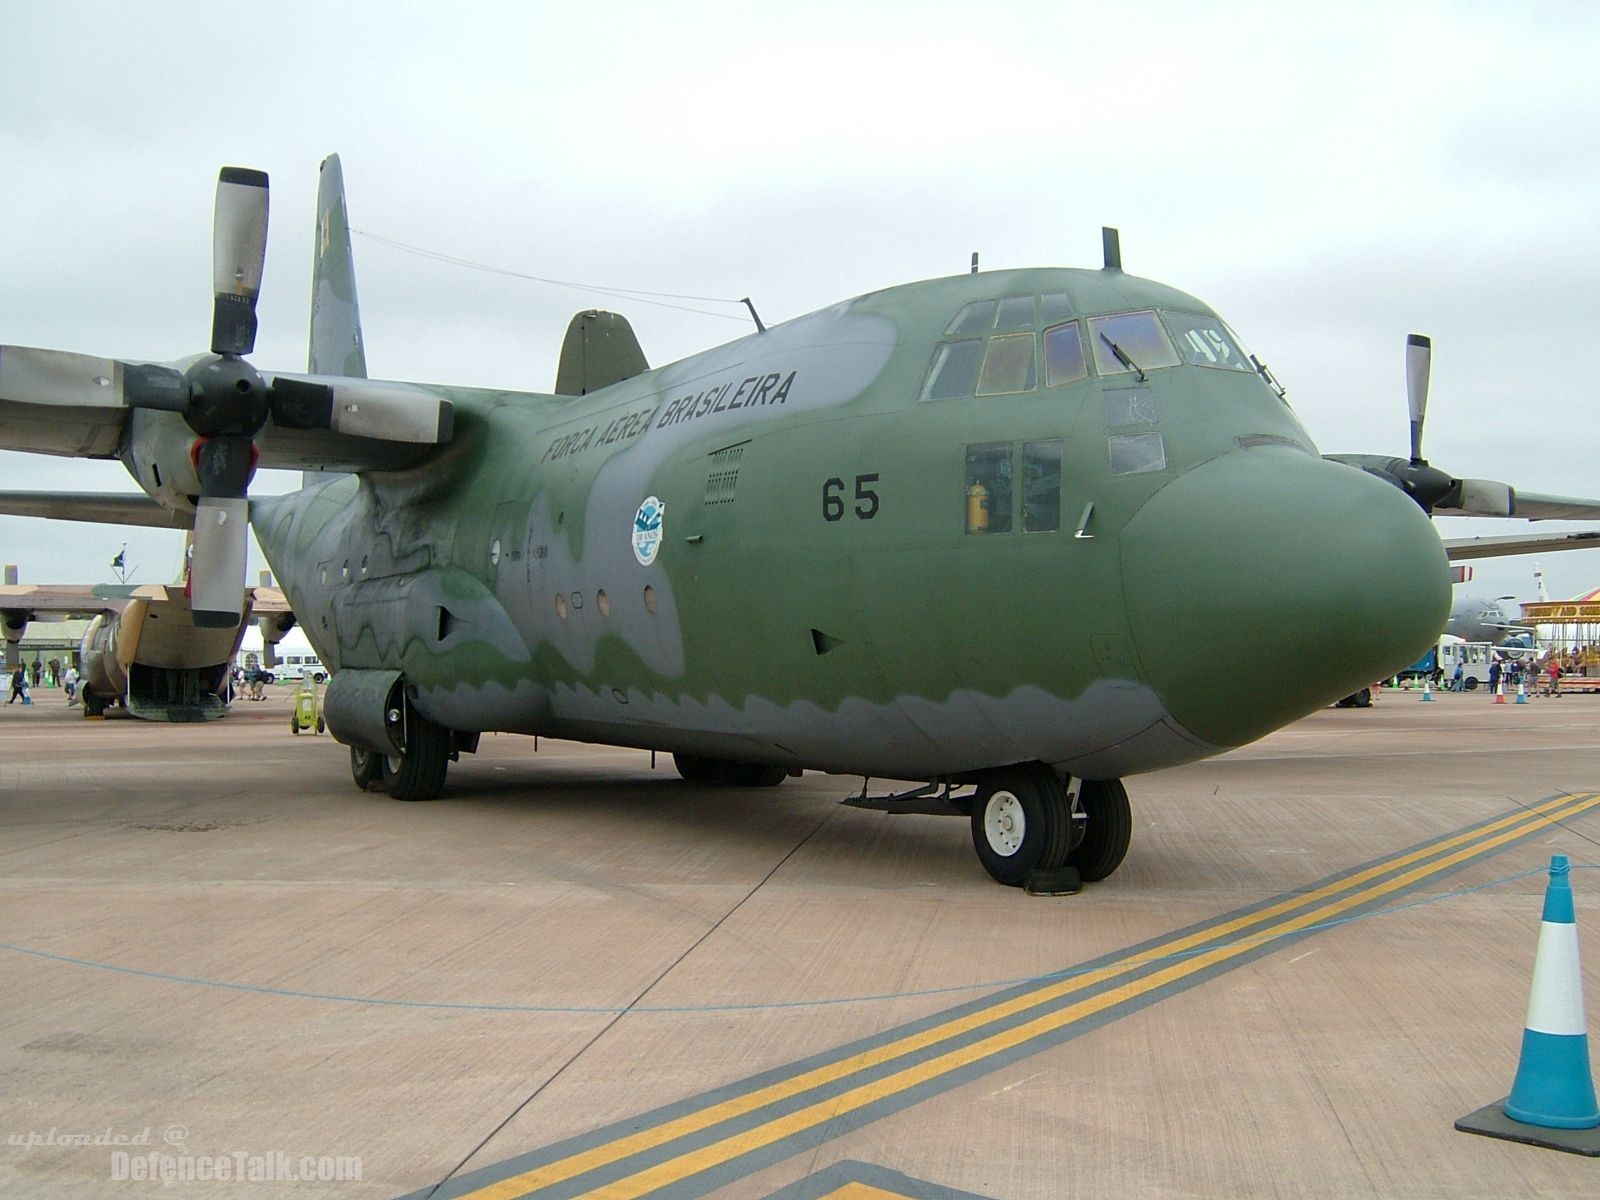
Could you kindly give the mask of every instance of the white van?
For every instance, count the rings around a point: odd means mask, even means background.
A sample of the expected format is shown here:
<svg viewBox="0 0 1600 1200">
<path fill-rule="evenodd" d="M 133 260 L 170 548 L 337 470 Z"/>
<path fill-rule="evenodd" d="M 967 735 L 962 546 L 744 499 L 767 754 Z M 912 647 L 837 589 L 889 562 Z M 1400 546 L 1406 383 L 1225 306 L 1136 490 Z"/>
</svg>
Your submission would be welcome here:
<svg viewBox="0 0 1600 1200">
<path fill-rule="evenodd" d="M 318 683 L 326 682 L 328 673 L 317 657 L 309 653 L 290 653 L 279 656 L 276 666 L 270 668 L 278 681 L 298 681 L 308 676 Z"/>
</svg>

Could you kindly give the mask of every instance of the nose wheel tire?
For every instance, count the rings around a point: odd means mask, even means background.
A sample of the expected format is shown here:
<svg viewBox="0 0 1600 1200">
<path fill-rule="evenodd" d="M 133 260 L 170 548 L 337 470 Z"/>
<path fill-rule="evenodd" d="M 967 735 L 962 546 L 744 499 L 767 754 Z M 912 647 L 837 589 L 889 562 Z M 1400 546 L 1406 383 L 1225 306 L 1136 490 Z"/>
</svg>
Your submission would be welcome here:
<svg viewBox="0 0 1600 1200">
<path fill-rule="evenodd" d="M 971 822 L 974 845 L 982 865 L 996 881 L 1011 886 L 1021 886 L 1030 870 L 1059 867 L 1066 864 L 1072 830 L 1064 787 L 1053 771 L 1041 764 L 1028 764 L 987 772 L 972 803 Z"/>
<path fill-rule="evenodd" d="M 1126 790 L 1120 780 L 1092 781 L 1084 780 L 1080 786 L 1079 807 L 1085 818 L 1082 839 L 1067 859 L 1067 865 L 1076 867 L 1083 882 L 1097 882 L 1110 876 L 1121 864 L 1129 846 L 1131 835 L 1131 811 Z"/>
<path fill-rule="evenodd" d="M 448 730 L 418 714 L 413 714 L 410 721 L 408 743 L 405 754 L 398 758 L 382 757 L 382 774 L 385 787 L 391 797 L 404 801 L 422 801 L 435 799 L 441 792 L 449 761 L 451 738 Z"/>
</svg>

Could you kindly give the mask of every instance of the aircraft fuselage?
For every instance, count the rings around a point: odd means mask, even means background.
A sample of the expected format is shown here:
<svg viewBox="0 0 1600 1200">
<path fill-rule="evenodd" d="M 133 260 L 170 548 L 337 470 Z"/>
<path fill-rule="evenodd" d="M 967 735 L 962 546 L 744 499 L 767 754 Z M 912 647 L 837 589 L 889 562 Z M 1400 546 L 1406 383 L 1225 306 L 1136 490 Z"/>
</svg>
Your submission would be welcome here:
<svg viewBox="0 0 1600 1200">
<path fill-rule="evenodd" d="M 420 469 L 337 479 L 297 494 L 251 501 L 256 533 L 314 648 L 336 670 L 401 671 L 416 711 L 451 730 L 537 733 L 731 759 L 923 780 L 1038 760 L 1087 779 L 1107 779 L 1193 760 L 1254 739 L 1414 660 L 1443 624 L 1451 595 L 1444 554 L 1423 513 L 1395 488 L 1322 457 L 1291 410 L 1248 363 L 1226 327 L 1194 297 L 1114 271 L 1039 270 L 966 275 L 875 292 L 580 397 L 447 389 L 456 414 L 454 442 Z"/>
</svg>

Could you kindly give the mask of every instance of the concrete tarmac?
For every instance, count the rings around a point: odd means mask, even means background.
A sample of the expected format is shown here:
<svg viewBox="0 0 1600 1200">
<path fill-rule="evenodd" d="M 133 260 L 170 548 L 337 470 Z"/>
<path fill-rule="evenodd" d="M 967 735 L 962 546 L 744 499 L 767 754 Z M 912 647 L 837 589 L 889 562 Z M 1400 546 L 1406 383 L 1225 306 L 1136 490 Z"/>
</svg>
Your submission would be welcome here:
<svg viewBox="0 0 1600 1200">
<path fill-rule="evenodd" d="M 1600 1195 L 1600 1163 L 1455 1132 L 1453 1120 L 1507 1093 L 1516 1069 L 1549 856 L 1571 856 L 1587 994 L 1599 995 L 1600 858 L 1600 698 L 1496 705 L 1485 695 L 1387 693 L 1372 710 L 1329 710 L 1212 762 L 1131 779 L 1134 843 L 1120 872 L 1072 897 L 1040 899 L 993 884 L 976 860 L 965 821 L 841 808 L 860 781 L 810 774 L 770 790 L 689 785 L 644 752 L 491 736 L 453 768 L 441 800 L 410 805 L 352 787 L 346 751 L 325 736 L 290 735 L 288 690 L 203 727 L 83 719 L 48 690 L 0 715 L 0 1195 L 167 1195 L 841 1197 L 1282 1196 L 1478 1197 Z M 209 1178 L 163 1185 L 160 1172 Z"/>
</svg>

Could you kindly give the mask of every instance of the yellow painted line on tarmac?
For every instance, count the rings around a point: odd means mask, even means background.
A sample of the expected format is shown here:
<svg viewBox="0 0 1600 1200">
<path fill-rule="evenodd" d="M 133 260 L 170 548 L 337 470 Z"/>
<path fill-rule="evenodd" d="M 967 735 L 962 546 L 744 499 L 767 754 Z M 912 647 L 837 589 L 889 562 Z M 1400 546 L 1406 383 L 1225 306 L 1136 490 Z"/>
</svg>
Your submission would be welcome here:
<svg viewBox="0 0 1600 1200">
<path fill-rule="evenodd" d="M 1059 1029 L 1355 908 L 1409 887 L 1524 836 L 1538 824 L 1578 815 L 1600 804 L 1600 793 L 1562 796 L 1378 864 L 1327 885 L 1155 947 L 1117 963 L 1036 990 L 653 1127 L 491 1183 L 465 1194 L 473 1200 L 507 1200 L 572 1178 L 896 1058 L 1171 957 L 1223 935 L 1314 905 L 1311 909 L 1240 940 L 1193 955 L 1150 974 L 899 1071 L 581 1194 L 590 1200 L 632 1200 L 760 1148 Z M 1413 863 L 1454 849 L 1454 853 L 1336 900 L 1331 898 Z"/>
</svg>

